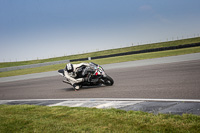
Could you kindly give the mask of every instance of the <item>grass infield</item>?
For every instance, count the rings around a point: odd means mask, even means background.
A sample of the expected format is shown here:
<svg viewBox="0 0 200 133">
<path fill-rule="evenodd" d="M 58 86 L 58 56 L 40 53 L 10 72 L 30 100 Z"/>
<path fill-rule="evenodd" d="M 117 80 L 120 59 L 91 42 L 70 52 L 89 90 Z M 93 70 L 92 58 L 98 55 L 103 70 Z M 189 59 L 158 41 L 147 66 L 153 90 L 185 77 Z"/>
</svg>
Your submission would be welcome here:
<svg viewBox="0 0 200 133">
<path fill-rule="evenodd" d="M 154 114 L 137 111 L 126 111 L 114 109 L 101 109 L 91 108 L 75 107 L 77 108 L 60 106 L 54 107 L 41 106 L 31 105 L 0 105 L 0 132 L 2 133 L 13 132 L 17 133 L 26 132 L 84 132 L 102 132 L 124 132 L 122 133 L 129 132 L 175 132 L 173 133 L 182 132 L 189 132 L 196 133 L 200 131 L 200 116 L 193 115 L 189 114 L 183 114 L 182 116 L 176 115 L 162 114 L 154 115 Z"/>
</svg>

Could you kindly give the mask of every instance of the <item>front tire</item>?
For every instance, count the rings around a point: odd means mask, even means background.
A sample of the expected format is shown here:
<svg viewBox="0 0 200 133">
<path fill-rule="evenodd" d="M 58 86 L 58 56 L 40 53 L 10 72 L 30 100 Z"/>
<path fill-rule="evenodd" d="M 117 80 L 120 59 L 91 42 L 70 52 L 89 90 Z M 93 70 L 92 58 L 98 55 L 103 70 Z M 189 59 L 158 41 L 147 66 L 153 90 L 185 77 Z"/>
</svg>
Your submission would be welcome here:
<svg viewBox="0 0 200 133">
<path fill-rule="evenodd" d="M 114 81 L 110 76 L 106 75 L 106 77 L 104 79 L 104 84 L 107 86 L 112 86 L 114 83 Z"/>
</svg>

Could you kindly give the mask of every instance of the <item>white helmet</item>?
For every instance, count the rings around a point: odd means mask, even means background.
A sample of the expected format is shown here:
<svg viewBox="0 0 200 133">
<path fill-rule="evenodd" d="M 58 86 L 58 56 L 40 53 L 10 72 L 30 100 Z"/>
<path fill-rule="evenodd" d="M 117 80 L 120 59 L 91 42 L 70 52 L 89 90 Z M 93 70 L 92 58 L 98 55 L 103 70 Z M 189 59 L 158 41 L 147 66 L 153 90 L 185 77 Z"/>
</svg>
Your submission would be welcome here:
<svg viewBox="0 0 200 133">
<path fill-rule="evenodd" d="M 66 71 L 69 72 L 73 72 L 73 65 L 70 63 L 68 63 L 65 68 Z"/>
</svg>

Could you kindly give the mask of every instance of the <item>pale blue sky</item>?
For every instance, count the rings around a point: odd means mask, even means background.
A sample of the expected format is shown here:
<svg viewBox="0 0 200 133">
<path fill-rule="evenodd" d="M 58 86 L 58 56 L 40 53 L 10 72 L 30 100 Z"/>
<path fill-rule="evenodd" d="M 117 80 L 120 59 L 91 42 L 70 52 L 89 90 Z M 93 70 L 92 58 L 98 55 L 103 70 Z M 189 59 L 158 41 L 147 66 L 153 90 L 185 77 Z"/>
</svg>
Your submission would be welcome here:
<svg viewBox="0 0 200 133">
<path fill-rule="evenodd" d="M 200 0 L 0 0 L 0 62 L 11 61 L 29 60 L 54 57 L 93 51 L 116 48 L 153 42 L 171 40 L 172 38 L 193 37 L 200 34 Z"/>
</svg>

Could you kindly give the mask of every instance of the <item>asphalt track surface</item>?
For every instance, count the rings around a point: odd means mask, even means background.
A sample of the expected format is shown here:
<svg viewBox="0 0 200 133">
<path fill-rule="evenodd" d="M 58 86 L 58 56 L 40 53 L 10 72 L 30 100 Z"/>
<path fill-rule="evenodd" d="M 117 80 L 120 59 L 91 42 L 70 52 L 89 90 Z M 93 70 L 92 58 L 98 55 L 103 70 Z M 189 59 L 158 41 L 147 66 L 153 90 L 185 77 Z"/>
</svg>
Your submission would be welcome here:
<svg viewBox="0 0 200 133">
<path fill-rule="evenodd" d="M 106 70 L 106 73 L 112 77 L 115 82 L 113 86 L 89 87 L 84 87 L 78 91 L 74 91 L 74 89 L 69 85 L 62 82 L 63 78 L 60 75 L 47 77 L 31 79 L 16 81 L 0 83 L 0 100 L 5 100 L 28 99 L 55 99 L 78 98 L 139 98 L 162 99 L 200 99 L 200 60 L 193 60 L 189 61 L 185 61 L 170 63 L 150 65 L 139 66 L 123 68 L 115 68 Z"/>
<path fill-rule="evenodd" d="M 33 105 L 56 106 L 83 107 L 102 108 L 113 108 L 125 110 L 143 111 L 156 114 L 162 113 L 173 114 L 177 114 L 181 115 L 185 113 L 200 115 L 200 66 L 200 53 L 193 54 L 161 58 L 127 62 L 104 65 L 103 66 L 108 74 L 114 79 L 115 83 L 113 86 L 91 87 L 85 87 L 76 92 L 75 92 L 71 86 L 64 83 L 62 83 L 62 78 L 56 71 L 25 75 L 2 78 L 0 78 L 0 104 L 16 105 L 27 104 Z"/>
</svg>

